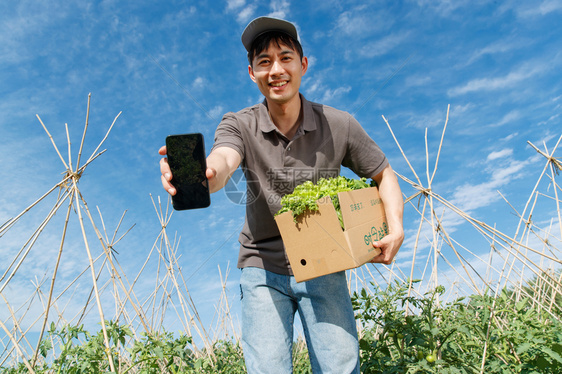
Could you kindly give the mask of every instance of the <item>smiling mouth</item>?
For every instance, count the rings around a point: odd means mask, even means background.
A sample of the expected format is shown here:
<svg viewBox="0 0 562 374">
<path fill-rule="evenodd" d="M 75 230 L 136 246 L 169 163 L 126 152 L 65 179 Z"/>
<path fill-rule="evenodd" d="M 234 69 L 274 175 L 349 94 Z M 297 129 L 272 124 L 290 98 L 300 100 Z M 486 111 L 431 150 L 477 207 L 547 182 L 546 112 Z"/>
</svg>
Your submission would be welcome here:
<svg viewBox="0 0 562 374">
<path fill-rule="evenodd" d="M 269 85 L 273 87 L 281 87 L 287 84 L 289 82 L 287 81 L 281 81 L 277 82 L 271 82 Z"/>
</svg>

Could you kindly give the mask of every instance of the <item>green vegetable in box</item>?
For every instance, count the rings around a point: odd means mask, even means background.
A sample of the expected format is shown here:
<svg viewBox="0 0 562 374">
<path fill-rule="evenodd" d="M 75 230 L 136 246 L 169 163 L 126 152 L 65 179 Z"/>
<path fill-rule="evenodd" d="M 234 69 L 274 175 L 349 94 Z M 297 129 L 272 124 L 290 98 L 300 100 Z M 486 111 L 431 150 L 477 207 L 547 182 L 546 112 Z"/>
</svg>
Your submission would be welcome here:
<svg viewBox="0 0 562 374">
<path fill-rule="evenodd" d="M 355 190 L 376 186 L 374 181 L 367 183 L 367 178 L 356 179 L 352 179 L 341 176 L 333 178 L 322 178 L 318 180 L 317 185 L 310 181 L 305 182 L 294 189 L 293 193 L 283 196 L 281 200 L 282 207 L 276 215 L 291 211 L 295 222 L 297 222 L 298 218 L 307 210 L 314 211 L 318 210 L 317 200 L 324 198 L 329 196 L 332 201 L 342 227 L 343 229 L 343 221 L 337 193 L 341 192 Z"/>
</svg>

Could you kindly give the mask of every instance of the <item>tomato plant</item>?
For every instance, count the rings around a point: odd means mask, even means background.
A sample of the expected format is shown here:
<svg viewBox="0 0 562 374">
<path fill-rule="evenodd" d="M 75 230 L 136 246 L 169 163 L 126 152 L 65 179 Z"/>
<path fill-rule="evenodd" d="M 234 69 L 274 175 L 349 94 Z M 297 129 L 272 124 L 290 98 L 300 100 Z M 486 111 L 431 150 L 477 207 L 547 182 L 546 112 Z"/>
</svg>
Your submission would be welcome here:
<svg viewBox="0 0 562 374">
<path fill-rule="evenodd" d="M 487 374 L 522 373 L 562 373 L 562 325 L 559 318 L 526 299 L 517 299 L 512 291 L 504 290 L 496 297 L 487 294 L 475 295 L 448 303 L 437 302 L 445 289 L 438 288 L 418 297 L 408 296 L 408 283 L 401 284 L 397 282 L 372 294 L 366 290 L 354 294 L 352 301 L 360 326 L 361 372 L 365 374 L 415 373 L 468 374 L 483 372 Z M 154 374 L 163 372 L 193 374 L 207 373 L 220 374 L 241 374 L 246 372 L 241 349 L 237 341 L 215 341 L 207 354 L 195 350 L 190 336 L 182 334 L 178 337 L 166 332 L 150 335 L 134 336 L 129 328 L 108 320 L 105 327 L 111 348 L 106 348 L 102 332 L 90 333 L 81 326 L 64 326 L 58 330 L 54 323 L 39 346 L 39 358 L 34 367 L 35 373 L 100 373 L 110 371 L 108 351 L 121 374 L 139 373 Z M 299 346 L 293 350 L 294 374 L 311 374 L 308 352 Z M 0 367 L 0 373 L 19 374 L 30 372 L 22 362 L 11 367 Z"/>
<path fill-rule="evenodd" d="M 505 290 L 496 297 L 487 294 L 473 295 L 466 299 L 461 298 L 445 304 L 439 303 L 438 296 L 443 294 L 445 288 L 439 287 L 420 297 L 407 296 L 408 283 L 401 284 L 397 282 L 384 289 L 378 289 L 373 295 L 364 290 L 353 295 L 353 304 L 362 327 L 360 344 L 362 361 L 361 373 L 479 373 L 483 370 L 486 374 L 515 373 L 562 373 L 562 323 L 551 314 L 524 299 L 516 301 L 512 292 Z M 408 312 L 403 308 L 406 304 L 410 305 Z"/>
</svg>

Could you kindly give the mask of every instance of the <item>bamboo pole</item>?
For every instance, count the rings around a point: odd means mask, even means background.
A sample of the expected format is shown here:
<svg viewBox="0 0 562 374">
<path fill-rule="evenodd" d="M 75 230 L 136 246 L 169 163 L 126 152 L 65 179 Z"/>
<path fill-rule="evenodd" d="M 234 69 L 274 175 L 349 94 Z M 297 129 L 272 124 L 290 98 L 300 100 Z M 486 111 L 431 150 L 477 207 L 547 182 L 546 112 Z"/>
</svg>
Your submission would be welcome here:
<svg viewBox="0 0 562 374">
<path fill-rule="evenodd" d="M 25 357 L 18 344 L 14 337 L 9 330 L 4 324 L 1 320 L 0 322 L 0 326 L 4 331 L 8 337 L 12 342 L 18 353 L 23 362 L 28 369 L 31 374 L 34 374 L 35 372 L 33 368 L 29 362 Z"/>
<path fill-rule="evenodd" d="M 34 368 L 38 357 L 40 347 L 42 339 L 48 320 L 51 303 L 54 290 L 55 282 L 62 255 L 64 244 L 65 239 L 68 227 L 69 220 L 72 209 L 72 200 L 70 198 L 67 211 L 61 240 L 55 263 L 55 267 L 53 271 L 47 302 L 44 314 L 43 324 L 40 330 L 38 341 L 33 357 L 31 366 L 32 365 Z"/>
</svg>

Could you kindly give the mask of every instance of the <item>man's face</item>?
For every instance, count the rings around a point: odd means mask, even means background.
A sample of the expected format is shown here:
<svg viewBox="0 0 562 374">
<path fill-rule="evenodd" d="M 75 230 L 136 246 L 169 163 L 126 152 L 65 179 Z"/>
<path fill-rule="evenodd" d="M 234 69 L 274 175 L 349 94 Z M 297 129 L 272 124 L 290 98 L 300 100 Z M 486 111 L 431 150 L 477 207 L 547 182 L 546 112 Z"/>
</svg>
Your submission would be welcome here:
<svg viewBox="0 0 562 374">
<path fill-rule="evenodd" d="M 306 73 L 308 62 L 306 57 L 300 58 L 299 54 L 291 48 L 285 45 L 272 42 L 268 48 L 255 56 L 249 68 L 249 73 L 252 80 L 257 84 L 259 89 L 269 102 L 280 104 L 286 103 L 298 96 L 302 76 Z"/>
</svg>

